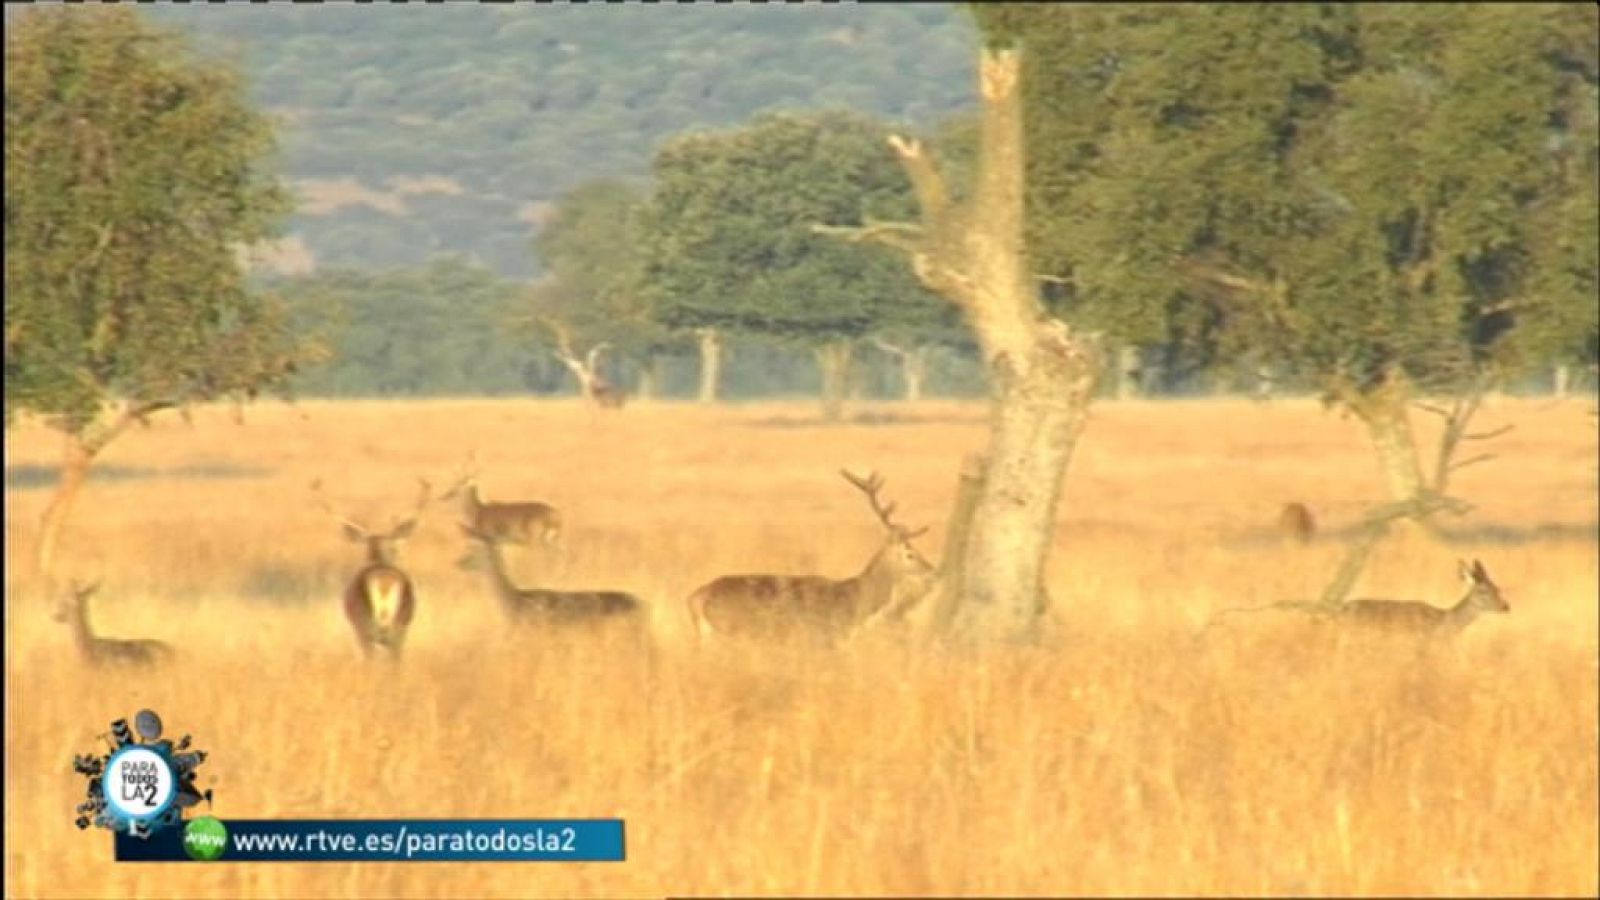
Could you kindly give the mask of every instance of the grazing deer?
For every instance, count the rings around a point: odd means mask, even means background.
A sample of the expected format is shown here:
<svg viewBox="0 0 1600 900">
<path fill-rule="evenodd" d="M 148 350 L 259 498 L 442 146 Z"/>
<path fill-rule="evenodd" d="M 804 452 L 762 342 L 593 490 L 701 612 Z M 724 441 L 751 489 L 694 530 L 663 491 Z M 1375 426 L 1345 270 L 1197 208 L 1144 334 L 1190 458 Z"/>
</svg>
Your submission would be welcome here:
<svg viewBox="0 0 1600 900">
<path fill-rule="evenodd" d="M 1446 636 L 1458 633 L 1469 625 L 1482 613 L 1505 613 L 1511 610 L 1500 589 L 1492 580 L 1480 561 L 1474 560 L 1469 566 L 1464 560 L 1458 563 L 1459 574 L 1467 586 L 1467 591 L 1452 608 L 1442 609 L 1422 602 L 1375 599 L 1361 599 L 1347 602 L 1331 609 L 1330 614 L 1336 618 L 1366 627 L 1396 632 Z"/>
<path fill-rule="evenodd" d="M 463 512 L 470 527 L 499 541 L 527 546 L 540 544 L 557 550 L 561 544 L 563 527 L 562 516 L 556 508 L 541 502 L 483 502 L 479 491 L 477 471 L 470 456 L 466 471 L 439 499 L 446 500 L 458 495 L 463 496 Z"/>
<path fill-rule="evenodd" d="M 1316 520 L 1310 509 L 1304 503 L 1292 502 L 1283 507 L 1278 517 L 1277 528 L 1279 534 L 1288 539 L 1301 544 L 1309 543 L 1315 536 L 1317 529 Z"/>
<path fill-rule="evenodd" d="M 421 482 L 421 495 L 414 511 L 408 516 L 395 522 L 387 531 L 377 532 L 336 512 L 326 503 L 319 480 L 311 486 L 318 505 L 341 525 L 348 540 L 366 545 L 366 561 L 344 590 L 344 610 L 364 654 L 370 657 L 379 652 L 398 660 L 416 607 L 416 595 L 411 579 L 394 561 L 399 544 L 410 536 L 431 499 L 431 488 L 425 480 Z"/>
<path fill-rule="evenodd" d="M 89 620 L 89 600 L 99 587 L 99 582 L 86 586 L 73 582 L 71 586 L 71 600 L 60 605 L 54 617 L 56 621 L 68 623 L 72 626 L 74 642 L 81 656 L 92 665 L 121 665 L 146 667 L 170 662 L 176 657 L 172 647 L 162 641 L 146 639 L 117 639 L 100 637 L 95 634 Z"/>
<path fill-rule="evenodd" d="M 719 578 L 697 589 L 687 600 L 697 632 L 704 638 L 714 633 L 763 638 L 804 636 L 830 642 L 849 636 L 870 620 L 896 617 L 921 600 L 933 584 L 935 569 L 910 542 L 928 529 L 909 530 L 892 521 L 894 504 L 883 505 L 878 497 L 884 482 L 876 472 L 864 479 L 842 470 L 843 477 L 864 494 L 888 534 L 884 543 L 858 575 L 840 580 L 814 576 L 786 576 L 766 574 L 732 575 Z"/>
<path fill-rule="evenodd" d="M 507 617 L 513 621 L 555 624 L 595 624 L 624 620 L 642 625 L 644 609 L 640 599 L 631 594 L 613 590 L 575 591 L 519 587 L 511 579 L 501 547 L 503 539 L 461 522 L 462 532 L 481 546 L 486 563 L 485 569 Z"/>
</svg>

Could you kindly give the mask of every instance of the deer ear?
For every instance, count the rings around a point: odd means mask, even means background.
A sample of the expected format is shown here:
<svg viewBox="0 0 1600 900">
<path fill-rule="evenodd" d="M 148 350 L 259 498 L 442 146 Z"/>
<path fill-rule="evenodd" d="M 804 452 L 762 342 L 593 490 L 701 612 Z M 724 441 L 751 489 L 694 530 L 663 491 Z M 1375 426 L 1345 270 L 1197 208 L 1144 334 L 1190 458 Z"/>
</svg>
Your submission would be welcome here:
<svg viewBox="0 0 1600 900">
<path fill-rule="evenodd" d="M 412 518 L 403 522 L 393 529 L 390 535 L 390 539 L 403 539 L 409 537 L 417 525 L 417 518 Z"/>
<path fill-rule="evenodd" d="M 347 539 L 354 542 L 360 542 L 365 540 L 367 536 L 363 530 L 349 523 L 344 523 L 342 527 Z"/>
</svg>

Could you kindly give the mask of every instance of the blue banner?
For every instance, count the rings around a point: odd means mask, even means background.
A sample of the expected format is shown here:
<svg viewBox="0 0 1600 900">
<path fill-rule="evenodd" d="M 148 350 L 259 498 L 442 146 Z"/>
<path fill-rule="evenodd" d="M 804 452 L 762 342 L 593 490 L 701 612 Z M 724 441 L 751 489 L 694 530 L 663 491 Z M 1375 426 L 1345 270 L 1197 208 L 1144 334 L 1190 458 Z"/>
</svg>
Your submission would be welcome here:
<svg viewBox="0 0 1600 900">
<path fill-rule="evenodd" d="M 361 862 L 520 861 L 599 862 L 624 860 L 624 822 L 619 819 L 505 820 L 221 820 L 205 815 L 142 837 L 120 832 L 114 835 L 115 860 L 121 862 L 208 861 L 237 862 Z"/>
</svg>

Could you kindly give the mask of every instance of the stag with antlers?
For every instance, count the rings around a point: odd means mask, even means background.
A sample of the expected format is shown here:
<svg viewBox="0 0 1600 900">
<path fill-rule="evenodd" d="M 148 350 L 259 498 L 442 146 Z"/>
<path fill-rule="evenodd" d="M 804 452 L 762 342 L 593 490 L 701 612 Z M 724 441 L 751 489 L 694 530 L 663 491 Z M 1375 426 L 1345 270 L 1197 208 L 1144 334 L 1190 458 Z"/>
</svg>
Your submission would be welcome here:
<svg viewBox="0 0 1600 900">
<path fill-rule="evenodd" d="M 397 518 L 386 531 L 375 531 L 333 510 L 323 493 L 320 480 L 313 482 L 311 489 L 317 505 L 341 525 L 348 540 L 366 545 L 366 560 L 344 590 L 344 610 L 362 650 L 368 657 L 379 654 L 398 660 L 416 608 L 416 594 L 411 578 L 394 562 L 398 545 L 410 536 L 432 498 L 431 485 L 420 478 L 421 493 L 414 510 L 405 518 Z"/>
<path fill-rule="evenodd" d="M 475 452 L 469 455 L 459 475 L 447 490 L 438 497 L 442 501 L 462 496 L 464 521 L 472 529 L 498 541 L 526 546 L 541 546 L 551 549 L 559 549 L 562 543 L 563 521 L 559 510 L 546 503 L 534 501 L 508 502 L 485 502 L 480 495 L 479 486 L 480 473 Z"/>
<path fill-rule="evenodd" d="M 841 581 L 824 577 L 763 574 L 730 575 L 718 578 L 695 591 L 686 601 L 697 631 L 703 637 L 716 633 L 765 639 L 803 637 L 831 643 L 850 636 L 874 621 L 899 619 L 928 593 L 934 584 L 935 569 L 910 542 L 928 529 L 909 530 L 893 521 L 894 504 L 880 500 L 884 480 L 876 472 L 864 478 L 843 470 L 840 475 L 864 494 L 886 533 L 885 541 L 859 574 Z"/>
</svg>

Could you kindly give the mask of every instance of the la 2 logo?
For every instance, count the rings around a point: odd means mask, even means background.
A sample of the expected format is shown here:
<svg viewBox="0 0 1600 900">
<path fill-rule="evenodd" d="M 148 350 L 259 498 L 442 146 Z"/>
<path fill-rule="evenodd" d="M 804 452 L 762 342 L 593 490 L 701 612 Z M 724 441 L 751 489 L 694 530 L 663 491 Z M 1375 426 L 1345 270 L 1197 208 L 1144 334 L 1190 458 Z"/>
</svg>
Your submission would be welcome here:
<svg viewBox="0 0 1600 900">
<path fill-rule="evenodd" d="M 156 804 L 156 798 L 159 792 L 159 775 L 154 764 L 148 761 L 139 761 L 123 760 L 121 764 L 122 783 L 121 788 L 122 799 L 127 802 L 143 798 L 144 805 L 148 808 L 153 808 Z"/>
</svg>

